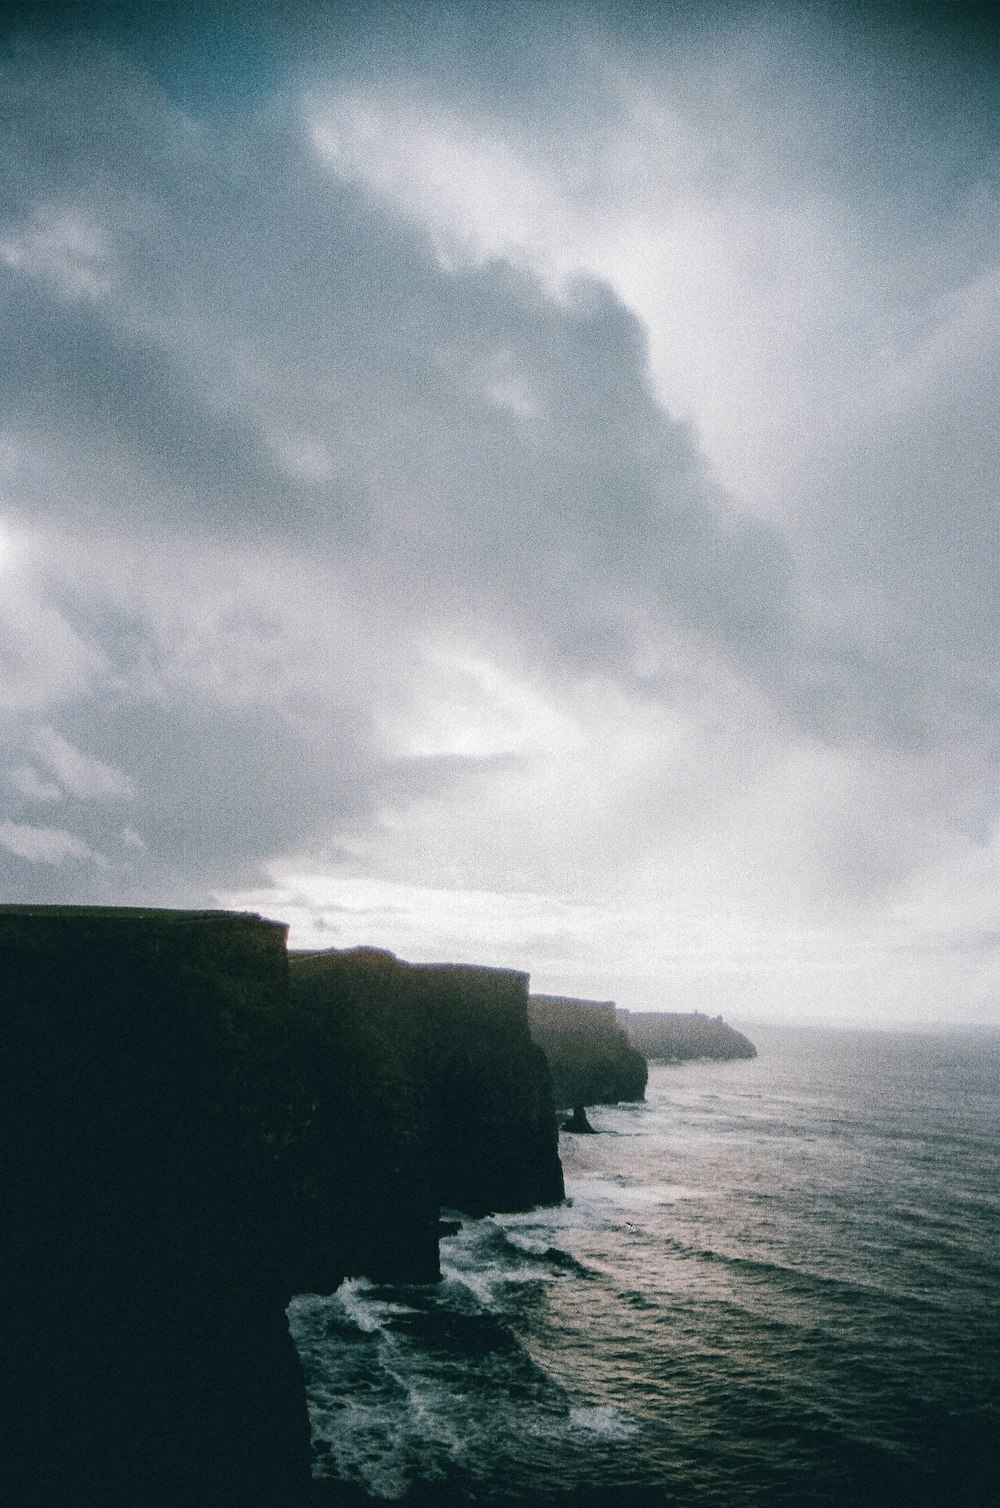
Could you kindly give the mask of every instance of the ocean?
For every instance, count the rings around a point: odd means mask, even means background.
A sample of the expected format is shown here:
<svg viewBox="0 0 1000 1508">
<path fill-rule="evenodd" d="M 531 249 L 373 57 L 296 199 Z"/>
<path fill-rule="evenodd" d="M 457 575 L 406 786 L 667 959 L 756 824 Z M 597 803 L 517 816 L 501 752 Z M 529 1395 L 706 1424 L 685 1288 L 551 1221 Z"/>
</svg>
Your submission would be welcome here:
<svg viewBox="0 0 1000 1508">
<path fill-rule="evenodd" d="M 388 1287 L 352 1279 L 331 1297 L 298 1296 L 288 1312 L 307 1377 L 318 1493 L 331 1501 L 445 1504 L 727 1508 L 883 1508 L 984 1508 L 1000 1500 L 1000 1035 L 782 1029 L 751 1032 L 761 1055 L 752 1061 L 652 1065 L 646 1103 L 593 1110 L 594 1136 L 561 1135 L 568 1201 L 558 1207 L 468 1221 L 442 1244 L 443 1283 Z"/>
</svg>

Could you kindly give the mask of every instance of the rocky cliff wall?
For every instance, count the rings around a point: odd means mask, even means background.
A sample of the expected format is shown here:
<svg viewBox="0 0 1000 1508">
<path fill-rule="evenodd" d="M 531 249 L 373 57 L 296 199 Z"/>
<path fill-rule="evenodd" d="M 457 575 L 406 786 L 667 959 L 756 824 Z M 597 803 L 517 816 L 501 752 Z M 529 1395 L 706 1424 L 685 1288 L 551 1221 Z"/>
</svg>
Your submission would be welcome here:
<svg viewBox="0 0 1000 1508">
<path fill-rule="evenodd" d="M 438 1214 L 442 1202 L 476 1214 L 560 1199 L 563 1191 L 549 1069 L 527 1028 L 527 976 L 506 970 L 406 964 L 373 949 L 299 956 L 289 969 L 284 926 L 246 914 L 0 906 L 0 1501 L 22 1508 L 295 1508 L 309 1493 L 309 1440 L 303 1380 L 283 1311 L 293 1293 L 332 1290 L 349 1273 L 421 1281 L 438 1277 Z"/>
<path fill-rule="evenodd" d="M 349 1066 L 337 1096 L 322 1092 L 311 1144 L 318 1176 L 335 1179 L 346 1203 L 357 1211 L 356 1270 L 404 1276 L 436 1266 L 436 1220 L 441 1203 L 471 1214 L 524 1208 L 564 1197 L 550 1079 L 544 1056 L 532 1042 L 527 1021 L 527 976 L 514 971 L 459 965 L 408 964 L 381 950 L 359 948 L 290 956 L 290 985 L 294 1007 L 308 1018 L 334 1075 L 338 1061 Z M 384 1189 L 383 1204 L 395 1212 L 388 1228 L 371 1224 L 372 1188 Z"/>
<path fill-rule="evenodd" d="M 546 1054 L 552 1074 L 557 1106 L 563 1108 L 643 1099 L 648 1071 L 644 1057 L 630 1044 L 618 1020 L 613 1002 L 596 1002 L 556 996 L 532 995 L 529 1001 L 529 1019 L 533 1037 Z"/>
<path fill-rule="evenodd" d="M 710 1017 L 701 1013 L 631 1012 L 622 1010 L 617 1014 L 630 1042 L 649 1058 L 671 1061 L 681 1061 L 699 1058 L 736 1059 L 756 1057 L 756 1048 L 744 1035 L 726 1024 L 721 1017 Z"/>
<path fill-rule="evenodd" d="M 2 1500 L 22 1508 L 94 1504 L 149 1508 L 249 1504 L 288 1508 L 308 1489 L 309 1443 L 302 1379 L 283 1312 L 289 1297 L 285 1254 L 274 1238 L 291 1204 L 273 1151 L 288 1137 L 282 1090 L 287 965 L 284 927 L 250 915 L 10 907 L 0 909 L 0 1101 L 2 1105 L 2 1376 Z"/>
</svg>

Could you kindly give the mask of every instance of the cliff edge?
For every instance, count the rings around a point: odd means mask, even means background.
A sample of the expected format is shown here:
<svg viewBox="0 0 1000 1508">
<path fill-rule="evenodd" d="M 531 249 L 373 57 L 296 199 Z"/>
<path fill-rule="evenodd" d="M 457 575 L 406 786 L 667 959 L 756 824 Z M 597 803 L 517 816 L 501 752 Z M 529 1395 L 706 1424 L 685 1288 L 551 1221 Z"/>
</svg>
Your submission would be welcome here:
<svg viewBox="0 0 1000 1508">
<path fill-rule="evenodd" d="M 252 915 L 75 908 L 2 907 L 0 911 L 0 1097 L 3 1134 L 0 1323 L 3 1364 L 0 1388 L 3 1500 L 21 1508 L 60 1508 L 83 1503 L 146 1508 L 247 1504 L 289 1508 L 309 1487 L 309 1435 L 302 1377 L 283 1311 L 291 1296 L 272 1237 L 286 1209 L 281 1177 L 260 1133 L 264 1108 L 275 1132 L 273 1066 L 281 1061 L 287 962 L 284 926 Z"/>
<path fill-rule="evenodd" d="M 438 1277 L 439 1211 L 443 1202 L 475 1215 L 560 1200 L 563 1190 L 550 1073 L 528 1027 L 526 974 L 460 965 L 409 965 L 373 948 L 288 957 L 285 926 L 250 914 L 101 908 L 0 906 L 0 1209 L 0 1499 L 19 1508 L 297 1508 L 310 1494 L 310 1444 L 303 1377 L 284 1309 L 296 1292 L 330 1292 L 349 1274 L 420 1282 Z"/>
<path fill-rule="evenodd" d="M 309 1146 L 318 1177 L 334 1179 L 360 1230 L 350 1270 L 412 1278 L 437 1275 L 436 1230 L 440 1204 L 474 1215 L 558 1201 L 564 1193 L 550 1077 L 544 1056 L 532 1041 L 527 1016 L 527 975 L 515 971 L 454 964 L 410 964 L 381 949 L 358 948 L 290 955 L 290 989 L 293 1006 L 306 1017 L 325 1054 L 319 1060 L 337 1080 L 337 1094 L 322 1090 Z M 372 1226 L 372 1209 L 381 1203 L 392 1212 L 387 1227 Z"/>
<path fill-rule="evenodd" d="M 563 1109 L 644 1099 L 648 1068 L 642 1054 L 628 1040 L 618 1020 L 614 1003 L 545 995 L 532 995 L 529 1000 L 529 1017 L 532 1036 L 545 1053 L 552 1075 L 557 1107 Z"/>
<path fill-rule="evenodd" d="M 635 1012 L 620 1010 L 617 1015 L 630 1042 L 649 1058 L 676 1062 L 701 1058 L 726 1059 L 748 1059 L 757 1056 L 756 1048 L 746 1036 L 725 1023 L 721 1016 L 710 1017 L 701 1013 Z"/>
</svg>

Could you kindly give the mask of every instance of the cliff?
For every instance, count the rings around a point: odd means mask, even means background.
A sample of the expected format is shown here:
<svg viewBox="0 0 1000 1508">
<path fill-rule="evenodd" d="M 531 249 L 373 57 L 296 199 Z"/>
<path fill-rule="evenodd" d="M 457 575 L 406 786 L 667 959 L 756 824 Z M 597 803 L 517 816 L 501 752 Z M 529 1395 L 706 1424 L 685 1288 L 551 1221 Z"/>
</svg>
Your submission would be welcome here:
<svg viewBox="0 0 1000 1508">
<path fill-rule="evenodd" d="M 617 1018 L 614 1002 L 598 1002 L 535 994 L 529 999 L 529 1017 L 532 1035 L 545 1054 L 551 1070 L 557 1107 L 565 1108 L 643 1099 L 648 1071 L 644 1057 L 629 1042 Z"/>
<path fill-rule="evenodd" d="M 275 1233 L 290 1203 L 274 1150 L 284 1138 L 285 1066 L 286 928 L 251 915 L 60 908 L 0 907 L 0 1100 L 2 1104 L 2 1382 L 0 1386 L 3 1500 L 21 1508 L 90 1503 L 149 1508 L 247 1504 L 289 1508 L 309 1486 L 309 1440 L 302 1378 L 283 1312 L 291 1293 Z"/>
<path fill-rule="evenodd" d="M 287 957 L 284 926 L 249 914 L 0 906 L 0 1112 L 4 1154 L 0 1162 L 0 1500 L 20 1508 L 210 1508 L 294 1508 L 309 1496 L 309 1434 L 303 1378 L 283 1312 L 295 1292 L 331 1292 L 347 1274 L 421 1281 L 438 1277 L 438 1216 L 442 1201 L 474 1214 L 559 1200 L 563 1189 L 549 1071 L 527 1028 L 527 976 L 507 970 L 406 964 L 370 949 Z"/>
<path fill-rule="evenodd" d="M 317 1177 L 334 1185 L 356 1233 L 348 1269 L 373 1275 L 432 1276 L 437 1272 L 436 1224 L 441 1203 L 474 1215 L 555 1201 L 563 1197 L 551 1083 L 544 1056 L 532 1042 L 527 1020 L 527 976 L 513 971 L 460 965 L 409 964 L 381 950 L 360 948 L 290 956 L 291 1000 L 322 1048 L 316 1060 L 331 1083 L 317 1086 L 317 1112 L 310 1134 L 308 1157 Z M 379 1206 L 392 1213 L 384 1224 L 378 1217 Z"/>
<path fill-rule="evenodd" d="M 699 1058 L 732 1059 L 752 1058 L 756 1056 L 756 1048 L 744 1035 L 726 1024 L 720 1016 L 712 1018 L 701 1013 L 631 1012 L 621 1010 L 619 1019 L 631 1043 L 649 1058 L 670 1061 L 681 1061 Z"/>
</svg>

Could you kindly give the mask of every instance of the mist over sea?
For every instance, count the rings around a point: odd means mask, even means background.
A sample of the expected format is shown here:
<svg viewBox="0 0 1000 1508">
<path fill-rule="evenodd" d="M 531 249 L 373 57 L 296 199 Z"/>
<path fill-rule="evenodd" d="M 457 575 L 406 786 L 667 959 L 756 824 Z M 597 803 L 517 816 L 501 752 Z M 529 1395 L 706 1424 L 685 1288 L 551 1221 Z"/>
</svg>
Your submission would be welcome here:
<svg viewBox="0 0 1000 1508">
<path fill-rule="evenodd" d="M 903 1508 L 987 1508 L 1000 1492 L 1000 1035 L 780 1029 L 754 1031 L 761 1056 L 753 1061 L 652 1066 L 646 1104 L 592 1111 L 600 1135 L 560 1140 L 570 1204 L 523 1214 L 468 1221 L 441 1246 L 445 1279 L 440 1285 L 377 1287 L 356 1279 L 330 1297 L 299 1296 L 289 1310 L 308 1379 L 319 1495 L 448 1504 L 672 1504 L 702 1508 L 891 1504 Z"/>
</svg>

